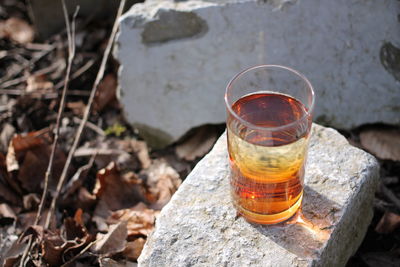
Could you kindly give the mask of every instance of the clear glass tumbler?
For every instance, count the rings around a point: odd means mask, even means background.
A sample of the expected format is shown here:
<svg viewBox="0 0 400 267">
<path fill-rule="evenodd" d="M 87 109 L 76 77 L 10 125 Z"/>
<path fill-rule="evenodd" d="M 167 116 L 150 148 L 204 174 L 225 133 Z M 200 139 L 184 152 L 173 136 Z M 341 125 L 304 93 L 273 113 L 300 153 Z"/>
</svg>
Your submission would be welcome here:
<svg viewBox="0 0 400 267">
<path fill-rule="evenodd" d="M 225 99 L 227 111 L 227 123 L 228 145 L 231 172 L 230 179 L 232 200 L 238 212 L 250 222 L 265 224 L 273 224 L 287 220 L 298 210 L 302 203 L 305 167 L 315 98 L 312 86 L 305 76 L 294 70 L 287 67 L 275 65 L 262 65 L 250 68 L 238 74 L 231 80 L 226 89 Z"/>
</svg>

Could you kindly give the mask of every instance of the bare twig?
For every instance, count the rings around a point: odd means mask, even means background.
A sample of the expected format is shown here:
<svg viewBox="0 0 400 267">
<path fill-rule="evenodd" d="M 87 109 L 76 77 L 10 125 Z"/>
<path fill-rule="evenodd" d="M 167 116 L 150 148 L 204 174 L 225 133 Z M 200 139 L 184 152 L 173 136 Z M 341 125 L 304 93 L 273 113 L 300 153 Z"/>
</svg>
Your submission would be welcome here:
<svg viewBox="0 0 400 267">
<path fill-rule="evenodd" d="M 101 136 L 105 136 L 106 135 L 104 131 L 98 126 L 93 123 L 92 123 L 88 121 L 87 121 L 85 126 L 90 129 L 92 130 Z M 73 117 L 73 121 L 76 123 L 82 123 L 82 119 L 81 119 L 77 117 Z"/>
<path fill-rule="evenodd" d="M 51 151 L 49 163 L 45 174 L 44 187 L 43 192 L 34 224 L 36 225 L 39 221 L 47 194 L 49 178 L 51 177 L 53 167 L 53 163 L 59 137 L 59 133 L 62 115 L 65 107 L 65 103 L 66 95 L 68 88 L 69 79 L 74 56 L 75 56 L 75 19 L 77 14 L 79 10 L 79 5 L 76 9 L 72 19 L 72 26 L 70 24 L 68 16 L 68 12 L 64 0 L 62 0 L 62 3 L 65 20 L 67 30 L 68 46 L 68 60 L 66 73 L 64 85 L 60 104 L 57 117 L 55 130 L 55 134 L 53 143 Z"/>
<path fill-rule="evenodd" d="M 65 105 L 66 94 L 73 60 L 75 53 L 75 19 L 79 9 L 79 5 L 76 9 L 72 19 L 72 28 L 71 28 L 69 20 L 66 6 L 64 0 L 62 0 L 62 3 L 64 14 L 67 29 L 68 45 L 68 61 L 66 73 L 66 77 L 62 94 L 60 106 L 58 112 L 55 130 L 55 135 L 52 146 L 49 162 L 45 175 L 44 183 L 44 187 L 41 199 L 36 216 L 34 221 L 34 225 L 37 225 L 40 219 L 43 209 L 48 190 L 48 184 L 51 174 L 53 167 L 53 162 L 55 157 L 55 153 L 57 146 L 59 135 L 59 131 L 61 120 L 62 115 Z M 31 249 L 33 241 L 30 237 L 28 245 L 24 252 L 20 262 L 20 267 L 25 266 L 28 254 Z"/>
<path fill-rule="evenodd" d="M 92 67 L 96 60 L 92 59 L 85 63 L 85 64 L 72 74 L 70 80 L 74 80 L 75 79 L 81 75 L 85 72 L 91 67 Z M 54 86 L 54 87 L 56 90 L 60 88 L 64 82 L 65 81 L 61 81 Z"/>
<path fill-rule="evenodd" d="M 96 243 L 101 239 L 96 239 L 98 240 L 95 240 L 90 243 L 84 248 L 76 255 L 72 258 L 66 262 L 62 265 L 60 266 L 63 267 L 68 266 L 68 265 L 76 260 L 81 256 Z"/>
<path fill-rule="evenodd" d="M 70 148 L 68 156 L 59 180 L 56 190 L 55 194 L 52 199 L 52 200 L 45 225 L 45 228 L 48 228 L 52 217 L 54 215 L 55 207 L 56 202 L 60 194 L 63 185 L 66 178 L 69 167 L 71 163 L 72 158 L 80 140 L 83 130 L 90 114 L 91 108 L 98 86 L 100 82 L 103 77 L 106 65 L 112 46 L 116 34 L 118 29 L 118 21 L 122 13 L 125 4 L 125 0 L 121 0 L 118 11 L 112 30 L 108 43 L 103 56 L 99 70 L 97 74 L 96 79 L 91 90 L 91 93 L 83 117 L 76 134 L 74 140 L 72 147 Z"/>
</svg>

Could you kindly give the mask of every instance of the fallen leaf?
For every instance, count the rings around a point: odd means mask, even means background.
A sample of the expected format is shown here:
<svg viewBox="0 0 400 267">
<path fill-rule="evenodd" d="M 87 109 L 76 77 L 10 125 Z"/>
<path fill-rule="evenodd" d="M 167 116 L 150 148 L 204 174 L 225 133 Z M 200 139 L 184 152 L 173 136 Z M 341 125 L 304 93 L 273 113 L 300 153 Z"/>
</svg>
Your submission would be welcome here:
<svg viewBox="0 0 400 267">
<path fill-rule="evenodd" d="M 214 127 L 210 126 L 203 126 L 196 130 L 193 135 L 188 138 L 177 145 L 175 149 L 177 155 L 180 158 L 190 161 L 203 156 L 212 148 L 218 137 L 218 134 Z"/>
<path fill-rule="evenodd" d="M 72 112 L 74 114 L 78 116 L 83 116 L 84 113 L 86 108 L 86 104 L 81 100 L 80 101 L 72 102 L 68 102 L 66 103 L 66 107 L 70 109 Z"/>
<path fill-rule="evenodd" d="M 142 184 L 140 179 L 138 179 L 132 172 L 132 176 L 122 176 L 117 168 L 115 163 L 111 162 L 107 167 L 99 171 L 96 178 L 96 184 L 93 193 L 96 197 L 102 201 L 104 201 L 110 210 L 117 210 L 130 207 L 141 201 L 145 201 L 145 189 Z"/>
<path fill-rule="evenodd" d="M 87 164 L 80 167 L 73 176 L 68 182 L 63 189 L 63 196 L 64 200 L 66 198 L 75 192 L 84 182 L 89 172 L 93 165 L 95 157 L 95 155 L 93 155 Z"/>
<path fill-rule="evenodd" d="M 123 252 L 124 256 L 129 260 L 136 261 L 140 255 L 146 241 L 144 238 L 140 237 L 132 241 L 127 243 L 125 250 Z"/>
<path fill-rule="evenodd" d="M 32 26 L 30 25 L 25 21 L 21 19 L 16 17 L 12 17 L 5 21 L 0 22 L 0 38 L 8 38 L 11 40 L 20 44 L 26 44 L 32 42 L 34 38 L 34 31 Z"/>
<path fill-rule="evenodd" d="M 24 195 L 23 198 L 23 206 L 25 210 L 30 210 L 36 208 L 40 202 L 40 200 L 37 194 L 33 193 L 29 193 L 31 194 Z"/>
<path fill-rule="evenodd" d="M 141 174 L 147 177 L 146 182 L 148 189 L 148 200 L 153 203 L 152 208 L 157 209 L 161 209 L 169 201 L 172 196 L 176 191 L 181 184 L 181 180 L 179 175 L 172 167 L 167 164 L 165 160 L 159 159 L 153 161 L 153 164 L 147 169 L 142 171 Z"/>
<path fill-rule="evenodd" d="M 16 264 L 28 245 L 27 243 L 19 242 L 19 240 L 15 240 L 10 247 L 7 247 L 0 255 L 0 265 L 4 267 L 12 267 Z M 1 243 L 0 246 L 1 248 Z"/>
<path fill-rule="evenodd" d="M 15 132 L 15 128 L 10 124 L 9 123 L 5 123 L 0 134 L 0 152 L 6 153 L 11 139 Z"/>
<path fill-rule="evenodd" d="M 40 193 L 50 157 L 51 151 L 51 145 L 44 145 L 31 150 L 27 151 L 23 160 L 21 163 L 20 169 L 18 173 L 18 179 L 21 183 L 23 188 L 28 192 L 33 192 Z M 52 175 L 49 180 L 49 187 L 54 188 L 58 179 L 61 174 L 66 158 L 65 154 L 59 149 L 57 149 L 55 155 L 53 166 L 53 170 Z M 36 170 L 33 173 L 32 170 Z"/>
<path fill-rule="evenodd" d="M 19 166 L 15 150 L 13 143 L 11 140 L 7 153 L 6 158 L 6 162 L 7 170 L 9 173 L 19 170 Z"/>
<path fill-rule="evenodd" d="M 5 201 L 16 206 L 21 206 L 21 199 L 18 193 L 11 188 L 8 184 L 9 179 L 10 181 L 9 175 L 7 171 L 6 160 L 3 154 L 1 152 L 0 154 L 0 201 Z"/>
<path fill-rule="evenodd" d="M 124 250 L 126 246 L 127 228 L 127 221 L 122 221 L 117 224 L 111 225 L 107 234 L 98 233 L 96 238 L 98 241 L 92 246 L 91 250 L 96 253 L 110 255 L 120 252 Z"/>
<path fill-rule="evenodd" d="M 387 159 L 391 160 L 400 161 L 400 130 L 394 129 L 383 129 L 375 128 L 373 129 L 369 129 L 365 130 L 360 133 L 360 137 L 361 145 L 367 150 L 379 158 L 383 159 Z"/>
<path fill-rule="evenodd" d="M 10 224 L 17 219 L 15 213 L 10 206 L 4 203 L 3 203 L 1 204 L 0 205 L 0 225 L 5 225 Z"/>
<path fill-rule="evenodd" d="M 26 92 L 37 92 L 44 93 L 53 91 L 54 87 L 54 84 L 51 82 L 47 80 L 45 75 L 32 75 L 28 77 L 27 81 Z"/>
<path fill-rule="evenodd" d="M 382 234 L 386 234 L 390 233 L 394 231 L 399 227 L 400 227 L 400 215 L 395 214 L 391 212 L 385 212 L 381 219 L 377 225 L 375 229 L 375 231 Z"/>
<path fill-rule="evenodd" d="M 116 102 L 116 96 L 117 80 L 115 74 L 111 73 L 105 76 L 98 86 L 94 100 L 93 105 L 94 110 L 98 112 L 103 110 L 105 107 L 113 102 Z"/>
<path fill-rule="evenodd" d="M 129 209 L 125 209 L 116 211 L 112 213 L 112 215 L 106 220 L 110 224 L 115 223 L 119 221 L 126 221 L 127 223 L 128 239 L 132 239 L 138 236 L 147 236 L 153 231 L 154 227 L 155 219 L 159 212 L 152 209 L 148 209 L 144 203 L 140 203 L 135 206 Z"/>
</svg>

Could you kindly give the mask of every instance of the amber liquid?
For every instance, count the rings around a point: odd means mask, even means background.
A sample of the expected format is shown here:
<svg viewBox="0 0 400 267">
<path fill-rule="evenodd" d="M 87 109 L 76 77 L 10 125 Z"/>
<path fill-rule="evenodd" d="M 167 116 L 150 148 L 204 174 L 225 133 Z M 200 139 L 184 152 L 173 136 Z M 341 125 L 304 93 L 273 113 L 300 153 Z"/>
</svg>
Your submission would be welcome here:
<svg viewBox="0 0 400 267">
<path fill-rule="evenodd" d="M 302 103 L 287 95 L 265 92 L 259 92 L 242 97 L 232 105 L 233 111 L 249 125 L 243 123 L 228 113 L 228 145 L 231 167 L 231 192 L 234 203 L 239 213 L 249 221 L 264 224 L 271 224 L 283 221 L 291 217 L 301 205 L 303 190 L 304 171 L 308 144 L 308 138 L 311 125 L 311 117 Z M 278 126 L 289 125 L 283 128 L 270 129 Z"/>
</svg>

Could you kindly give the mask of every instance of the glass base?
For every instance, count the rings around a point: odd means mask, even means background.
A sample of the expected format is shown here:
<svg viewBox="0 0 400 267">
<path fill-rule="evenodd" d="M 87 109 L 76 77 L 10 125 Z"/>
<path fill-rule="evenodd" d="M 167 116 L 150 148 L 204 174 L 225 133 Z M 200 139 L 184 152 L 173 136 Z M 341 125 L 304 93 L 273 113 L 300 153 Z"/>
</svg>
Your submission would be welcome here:
<svg viewBox="0 0 400 267">
<path fill-rule="evenodd" d="M 276 224 L 287 220 L 291 218 L 301 206 L 303 196 L 303 192 L 295 204 L 293 206 L 286 210 L 282 212 L 274 214 L 268 214 L 268 215 L 256 213 L 252 212 L 241 207 L 236 205 L 236 208 L 239 214 L 245 218 L 248 221 L 252 223 L 263 224 Z"/>
</svg>

